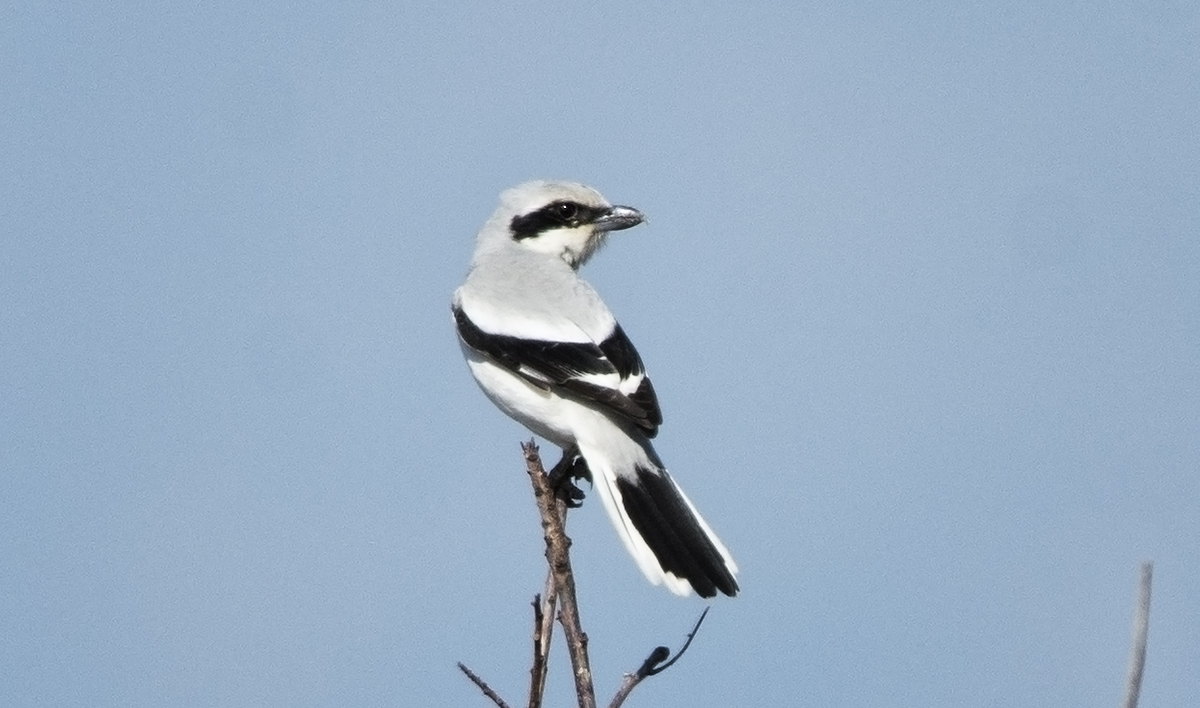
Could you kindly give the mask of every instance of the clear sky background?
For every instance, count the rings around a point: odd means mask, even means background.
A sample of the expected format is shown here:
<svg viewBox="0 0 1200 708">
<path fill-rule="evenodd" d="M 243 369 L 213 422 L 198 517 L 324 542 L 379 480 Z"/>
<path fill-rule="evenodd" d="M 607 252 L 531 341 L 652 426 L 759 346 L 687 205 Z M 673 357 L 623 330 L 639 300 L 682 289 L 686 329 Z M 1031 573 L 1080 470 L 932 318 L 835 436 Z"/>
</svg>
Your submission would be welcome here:
<svg viewBox="0 0 1200 708">
<path fill-rule="evenodd" d="M 648 214 L 649 223 L 618 235 L 586 270 L 648 362 L 667 419 L 657 449 L 741 563 L 743 596 L 718 602 L 685 660 L 638 688 L 627 706 L 1113 706 L 1122 690 L 1138 561 L 1157 563 L 1143 706 L 1196 706 L 1200 686 L 1200 9 L 1184 0 L 1132 3 L 734 3 L 650 8 L 641 3 L 306 3 L 268 4 L 51 3 L 6 5 L 0 20 L 0 706 L 487 706 L 453 665 L 465 661 L 516 705 L 526 694 L 532 595 L 543 586 L 540 530 L 517 443 L 528 436 L 480 395 L 460 358 L 447 305 L 502 188 L 539 176 L 581 180 Z M 678 646 L 704 606 L 645 583 L 594 501 L 570 517 L 583 615 L 602 699 L 658 644 Z M 552 665 L 553 704 L 572 702 L 565 654 Z"/>
</svg>

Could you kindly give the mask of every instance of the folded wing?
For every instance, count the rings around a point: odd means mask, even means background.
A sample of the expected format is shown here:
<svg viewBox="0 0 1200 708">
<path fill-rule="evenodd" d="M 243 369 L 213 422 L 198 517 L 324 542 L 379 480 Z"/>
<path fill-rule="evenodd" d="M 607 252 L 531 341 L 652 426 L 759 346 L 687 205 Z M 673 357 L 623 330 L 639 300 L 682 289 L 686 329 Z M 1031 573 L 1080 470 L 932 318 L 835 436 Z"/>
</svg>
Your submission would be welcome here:
<svg viewBox="0 0 1200 708">
<path fill-rule="evenodd" d="M 539 387 L 553 389 L 593 403 L 613 416 L 634 423 L 649 437 L 653 438 L 662 422 L 661 411 L 651 382 L 645 373 L 641 358 L 619 324 L 615 324 L 611 333 L 600 342 L 556 342 L 488 332 L 476 325 L 461 306 L 455 305 L 453 311 L 459 336 L 467 346 L 488 356 L 500 365 Z"/>
</svg>

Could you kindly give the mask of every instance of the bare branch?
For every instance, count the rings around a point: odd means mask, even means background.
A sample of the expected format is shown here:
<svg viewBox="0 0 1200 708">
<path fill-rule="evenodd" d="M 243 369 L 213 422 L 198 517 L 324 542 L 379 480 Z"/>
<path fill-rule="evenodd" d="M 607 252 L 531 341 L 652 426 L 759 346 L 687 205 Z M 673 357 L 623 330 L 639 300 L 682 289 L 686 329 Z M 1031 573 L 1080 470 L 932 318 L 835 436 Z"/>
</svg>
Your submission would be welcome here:
<svg viewBox="0 0 1200 708">
<path fill-rule="evenodd" d="M 653 658 L 654 654 L 652 654 L 639 670 L 639 672 L 645 671 L 647 676 L 652 676 L 662 672 L 679 660 L 689 647 L 698 631 L 710 608 L 705 608 L 692 630 L 687 636 L 685 643 L 676 655 L 669 661 L 658 668 L 654 668 L 654 664 L 658 662 L 651 663 L 650 658 Z"/>
<path fill-rule="evenodd" d="M 1138 591 L 1133 620 L 1131 642 L 1126 681 L 1125 693 L 1122 703 L 1122 708 L 1136 708 L 1139 699 L 1140 687 L 1144 671 L 1146 655 L 1151 593 L 1152 572 L 1153 564 L 1147 561 L 1141 564 Z"/>
<path fill-rule="evenodd" d="M 541 708 L 543 699 L 548 669 L 548 658 L 553 631 L 557 602 L 557 597 L 554 586 L 552 571 L 548 571 L 545 588 L 544 601 L 541 596 L 536 595 L 532 604 L 534 609 L 533 663 L 530 671 L 531 679 L 528 708 Z"/>
<path fill-rule="evenodd" d="M 570 540 L 565 533 L 566 511 L 578 492 L 565 499 L 543 467 L 537 446 L 532 441 L 521 444 L 528 474 L 532 483 L 541 521 L 546 549 L 545 554 L 549 567 L 543 595 L 535 595 L 532 605 L 534 613 L 533 642 L 533 662 L 530 671 L 530 687 L 528 708 L 542 708 L 548 669 L 548 659 L 557 609 L 557 621 L 562 625 L 572 666 L 579 708 L 596 708 L 593 682 L 587 651 L 588 637 L 582 630 L 578 611 L 573 573 L 569 557 Z M 707 607 L 697 621 L 682 647 L 672 659 L 668 647 L 657 646 L 634 674 L 627 674 L 609 708 L 619 708 L 636 685 L 646 678 L 662 672 L 674 664 L 689 648 L 708 612 Z M 480 678 L 460 662 L 457 667 L 499 708 L 508 708 L 507 703 Z M 569 453 L 565 453 L 562 464 L 570 462 Z"/>
<path fill-rule="evenodd" d="M 461 662 L 457 662 L 457 666 L 483 693 L 486 697 L 490 699 L 500 708 L 509 708 L 502 698 L 491 689 L 484 681 Z"/>
<path fill-rule="evenodd" d="M 587 654 L 587 637 L 581 627 L 576 600 L 575 585 L 569 557 L 570 540 L 564 532 L 565 504 L 557 498 L 548 481 L 535 443 L 531 441 L 522 445 L 528 473 L 531 479 L 541 518 L 546 547 L 546 554 L 561 607 L 558 619 L 563 628 L 572 665 L 579 708 L 596 708 L 592 676 Z"/>
<path fill-rule="evenodd" d="M 609 705 L 609 708 L 619 708 L 634 688 L 644 679 L 662 672 L 674 664 L 687 650 L 705 618 L 709 608 L 706 608 L 689 634 L 683 646 L 675 656 L 667 661 L 671 651 L 666 647 L 662 646 L 656 647 L 635 673 L 626 675 L 616 694 Z"/>
</svg>

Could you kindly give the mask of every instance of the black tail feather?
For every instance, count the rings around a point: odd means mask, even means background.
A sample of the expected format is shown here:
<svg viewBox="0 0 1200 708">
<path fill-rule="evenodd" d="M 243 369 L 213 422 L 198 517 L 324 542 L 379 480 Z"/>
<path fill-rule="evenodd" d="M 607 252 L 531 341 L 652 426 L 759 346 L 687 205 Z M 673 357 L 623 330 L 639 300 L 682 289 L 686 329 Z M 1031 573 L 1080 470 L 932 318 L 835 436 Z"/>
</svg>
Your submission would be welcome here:
<svg viewBox="0 0 1200 708">
<path fill-rule="evenodd" d="M 636 480 L 618 476 L 616 481 L 626 513 L 664 570 L 687 580 L 701 597 L 714 597 L 718 590 L 728 596 L 735 596 L 740 588 L 720 552 L 707 535 L 687 503 L 681 496 L 665 470 L 650 470 L 638 466 Z"/>
</svg>

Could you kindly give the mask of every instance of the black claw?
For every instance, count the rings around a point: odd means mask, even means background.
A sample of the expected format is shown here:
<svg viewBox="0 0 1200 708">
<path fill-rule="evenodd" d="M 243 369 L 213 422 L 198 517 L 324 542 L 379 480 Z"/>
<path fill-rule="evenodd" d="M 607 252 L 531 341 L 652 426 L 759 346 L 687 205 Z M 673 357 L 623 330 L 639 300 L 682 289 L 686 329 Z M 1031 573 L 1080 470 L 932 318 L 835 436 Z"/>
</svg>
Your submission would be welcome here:
<svg viewBox="0 0 1200 708">
<path fill-rule="evenodd" d="M 584 492 L 575 484 L 575 480 L 583 479 L 592 482 L 592 476 L 585 460 L 574 451 L 564 451 L 563 458 L 548 472 L 548 480 L 557 497 L 564 501 L 568 508 L 578 508 L 585 497 Z"/>
<path fill-rule="evenodd" d="M 592 474 L 584 458 L 577 456 L 573 462 L 570 473 L 571 478 L 575 480 L 583 480 L 587 481 L 589 485 L 593 484 L 593 479 Z"/>
</svg>

